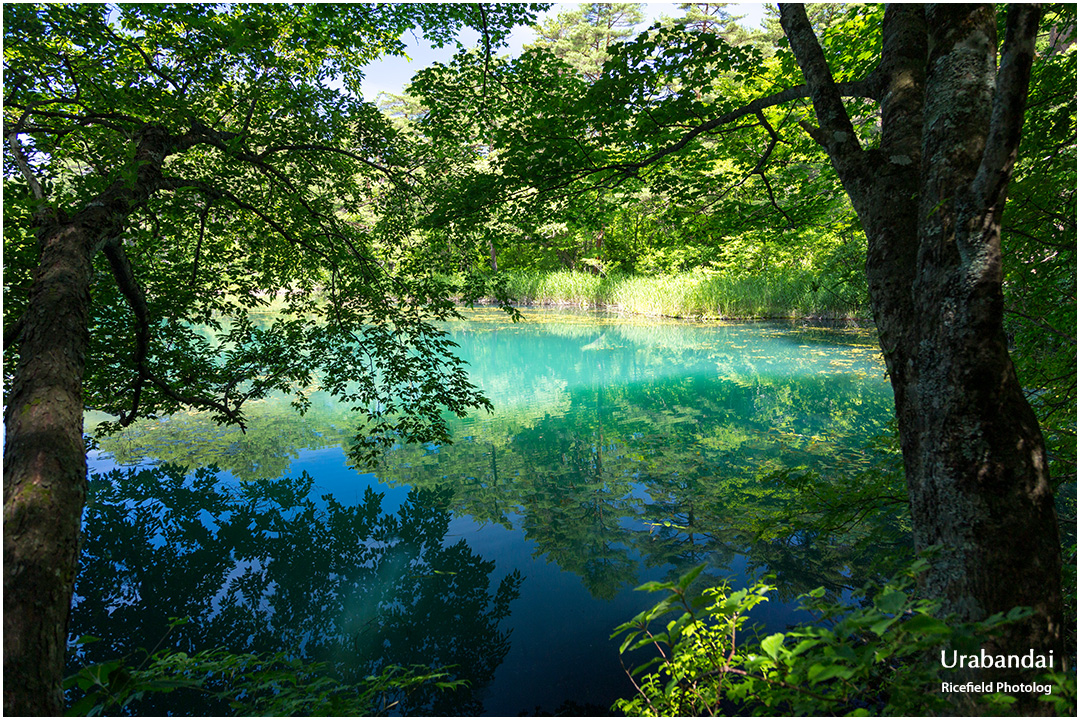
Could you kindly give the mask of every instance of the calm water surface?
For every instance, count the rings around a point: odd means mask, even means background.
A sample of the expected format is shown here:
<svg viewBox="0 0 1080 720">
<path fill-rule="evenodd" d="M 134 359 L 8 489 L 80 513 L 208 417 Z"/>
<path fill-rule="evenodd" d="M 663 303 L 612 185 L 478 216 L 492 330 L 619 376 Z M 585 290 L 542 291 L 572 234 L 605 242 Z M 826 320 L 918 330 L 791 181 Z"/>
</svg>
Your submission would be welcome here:
<svg viewBox="0 0 1080 720">
<path fill-rule="evenodd" d="M 874 462 L 866 444 L 883 432 L 891 411 L 891 394 L 872 334 L 862 330 L 798 328 L 774 324 L 709 325 L 550 311 L 525 311 L 526 321 L 510 325 L 497 311 L 480 309 L 453 326 L 454 340 L 497 410 L 455 422 L 455 445 L 397 448 L 378 469 L 352 468 L 345 453 L 355 432 L 346 411 L 314 389 L 312 410 L 298 418 L 283 401 L 252 405 L 246 435 L 193 413 L 135 425 L 91 453 L 92 495 L 70 633 L 103 638 L 83 650 L 82 659 L 96 661 L 163 643 L 186 650 L 225 646 L 235 651 L 288 652 L 335 663 L 356 678 L 387 664 L 452 664 L 471 684 L 462 692 L 414 697 L 414 712 L 505 715 L 557 711 L 593 714 L 633 691 L 620 665 L 613 628 L 660 598 L 632 590 L 646 580 L 670 578 L 706 562 L 705 582 L 740 586 L 773 572 L 781 591 L 754 618 L 770 632 L 798 619 L 795 596 L 822 584 L 841 592 L 868 560 L 855 549 L 823 551 L 810 536 L 787 529 L 793 508 L 790 478 L 811 473 L 816 482 L 838 482 Z M 166 636 L 169 616 L 193 618 Z M 205 714 L 213 707 L 153 707 Z"/>
</svg>

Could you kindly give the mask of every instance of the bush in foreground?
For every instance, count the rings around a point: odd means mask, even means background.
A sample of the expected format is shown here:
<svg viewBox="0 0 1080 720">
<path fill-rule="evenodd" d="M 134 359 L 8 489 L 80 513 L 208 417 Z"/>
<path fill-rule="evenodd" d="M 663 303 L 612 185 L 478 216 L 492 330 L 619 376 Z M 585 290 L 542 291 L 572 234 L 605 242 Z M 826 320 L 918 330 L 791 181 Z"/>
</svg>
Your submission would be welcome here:
<svg viewBox="0 0 1080 720">
<path fill-rule="evenodd" d="M 823 587 L 802 596 L 804 607 L 819 617 L 817 622 L 739 644 L 736 639 L 752 608 L 765 600 L 774 587 L 761 583 L 735 592 L 717 586 L 694 598 L 687 590 L 704 566 L 696 568 L 672 583 L 649 582 L 638 589 L 668 594 L 662 601 L 617 628 L 613 637 L 623 636 L 620 655 L 651 645 L 660 655 L 627 672 L 638 691 L 636 697 L 617 701 L 614 707 L 632 716 L 689 716 L 727 714 L 783 715 L 843 715 L 1014 714 L 1018 711 L 1075 716 L 1075 674 L 1063 672 L 1059 666 L 1036 679 L 1037 692 L 1024 697 L 1003 693 L 949 695 L 941 692 L 944 672 L 937 659 L 941 648 L 948 646 L 966 654 L 978 652 L 980 640 L 1031 612 L 1020 607 L 1005 615 L 997 614 L 980 623 L 952 624 L 935 617 L 939 603 L 915 597 L 916 577 L 930 565 L 922 558 L 880 589 L 867 586 L 858 605 L 827 601 Z M 676 616 L 658 629 L 652 622 L 669 615 Z"/>
</svg>

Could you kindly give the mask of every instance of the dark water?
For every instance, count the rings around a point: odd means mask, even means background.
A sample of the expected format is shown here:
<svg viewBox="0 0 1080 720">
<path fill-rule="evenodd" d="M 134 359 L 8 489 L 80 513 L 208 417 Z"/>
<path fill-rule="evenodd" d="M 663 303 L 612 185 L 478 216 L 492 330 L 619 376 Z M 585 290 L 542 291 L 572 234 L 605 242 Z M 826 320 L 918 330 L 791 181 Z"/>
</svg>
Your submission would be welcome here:
<svg viewBox="0 0 1080 720">
<path fill-rule="evenodd" d="M 91 459 L 92 495 L 71 634 L 100 636 L 78 659 L 94 662 L 161 643 L 188 651 L 221 646 L 239 652 L 287 652 L 334 663 L 348 680 L 390 664 L 453 665 L 471 684 L 455 693 L 418 693 L 403 710 L 436 714 L 598 713 L 634 691 L 620 665 L 613 628 L 660 599 L 632 589 L 646 580 L 670 579 L 705 562 L 704 583 L 740 586 L 771 572 L 780 590 L 753 619 L 771 631 L 803 618 L 795 609 L 797 594 L 824 585 L 837 594 L 871 572 L 874 540 L 852 529 L 842 536 L 809 532 L 800 518 L 819 511 L 817 489 L 850 483 L 881 461 L 866 445 L 885 432 L 892 398 L 872 336 L 867 331 L 801 328 L 770 324 L 709 325 L 536 311 L 514 326 L 494 311 L 478 310 L 454 327 L 454 338 L 497 411 L 456 422 L 454 446 L 397 448 L 376 470 L 350 468 L 345 452 L 354 433 L 347 412 L 315 390 L 310 413 L 299 419 L 285 403 L 263 402 L 251 408 L 249 432 L 217 427 L 198 413 L 141 423 L 105 441 Z M 165 704 L 150 710 L 208 713 L 216 708 Z M 169 616 L 192 620 L 168 633 Z"/>
</svg>

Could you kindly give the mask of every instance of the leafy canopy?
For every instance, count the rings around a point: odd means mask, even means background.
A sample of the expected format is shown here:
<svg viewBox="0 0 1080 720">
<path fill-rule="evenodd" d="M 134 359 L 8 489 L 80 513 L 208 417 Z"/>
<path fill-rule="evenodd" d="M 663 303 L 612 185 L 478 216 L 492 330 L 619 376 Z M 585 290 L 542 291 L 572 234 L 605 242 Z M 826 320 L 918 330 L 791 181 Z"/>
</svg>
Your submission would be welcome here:
<svg viewBox="0 0 1080 720">
<path fill-rule="evenodd" d="M 297 407 L 305 407 L 305 389 L 317 382 L 367 414 L 368 428 L 359 436 L 362 457 L 398 438 L 446 439 L 440 412 L 487 406 L 433 322 L 453 315 L 446 287 L 418 262 L 394 262 L 384 249 L 411 243 L 409 203 L 415 191 L 408 144 L 358 92 L 364 64 L 381 55 L 404 52 L 399 35 L 416 27 L 434 44 L 446 44 L 466 25 L 481 30 L 486 47 L 498 46 L 514 24 L 531 18 L 536 6 L 370 5 L 49 5 L 4 6 L 5 253 L 14 261 L 5 274 L 5 350 L 14 351 L 37 257 L 34 232 L 48 224 L 83 225 L 95 243 L 96 259 L 85 396 L 87 405 L 119 417 L 104 430 L 188 406 L 212 410 L 218 420 L 243 423 L 243 403 L 276 391 L 294 393 Z M 282 313 L 271 325 L 258 327 L 247 318 L 249 310 L 274 302 Z M 94 207 L 109 207 L 110 217 L 89 224 Z M 363 208 L 376 208 L 374 223 L 357 222 Z"/>
</svg>

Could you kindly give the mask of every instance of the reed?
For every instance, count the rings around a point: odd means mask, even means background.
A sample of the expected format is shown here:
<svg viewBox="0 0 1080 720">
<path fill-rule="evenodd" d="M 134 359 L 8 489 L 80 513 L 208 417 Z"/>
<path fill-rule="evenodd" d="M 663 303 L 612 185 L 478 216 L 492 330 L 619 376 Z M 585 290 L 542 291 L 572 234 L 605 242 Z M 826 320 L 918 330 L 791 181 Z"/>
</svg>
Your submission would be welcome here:
<svg viewBox="0 0 1080 720">
<path fill-rule="evenodd" d="M 609 309 L 620 312 L 655 316 L 721 319 L 815 317 L 858 318 L 868 316 L 868 305 L 863 292 L 833 288 L 810 273 L 781 268 L 766 274 L 736 276 L 727 274 L 701 271 L 659 276 L 625 275 L 601 276 L 573 271 L 509 271 L 503 275 L 511 297 L 520 304 Z"/>
</svg>

